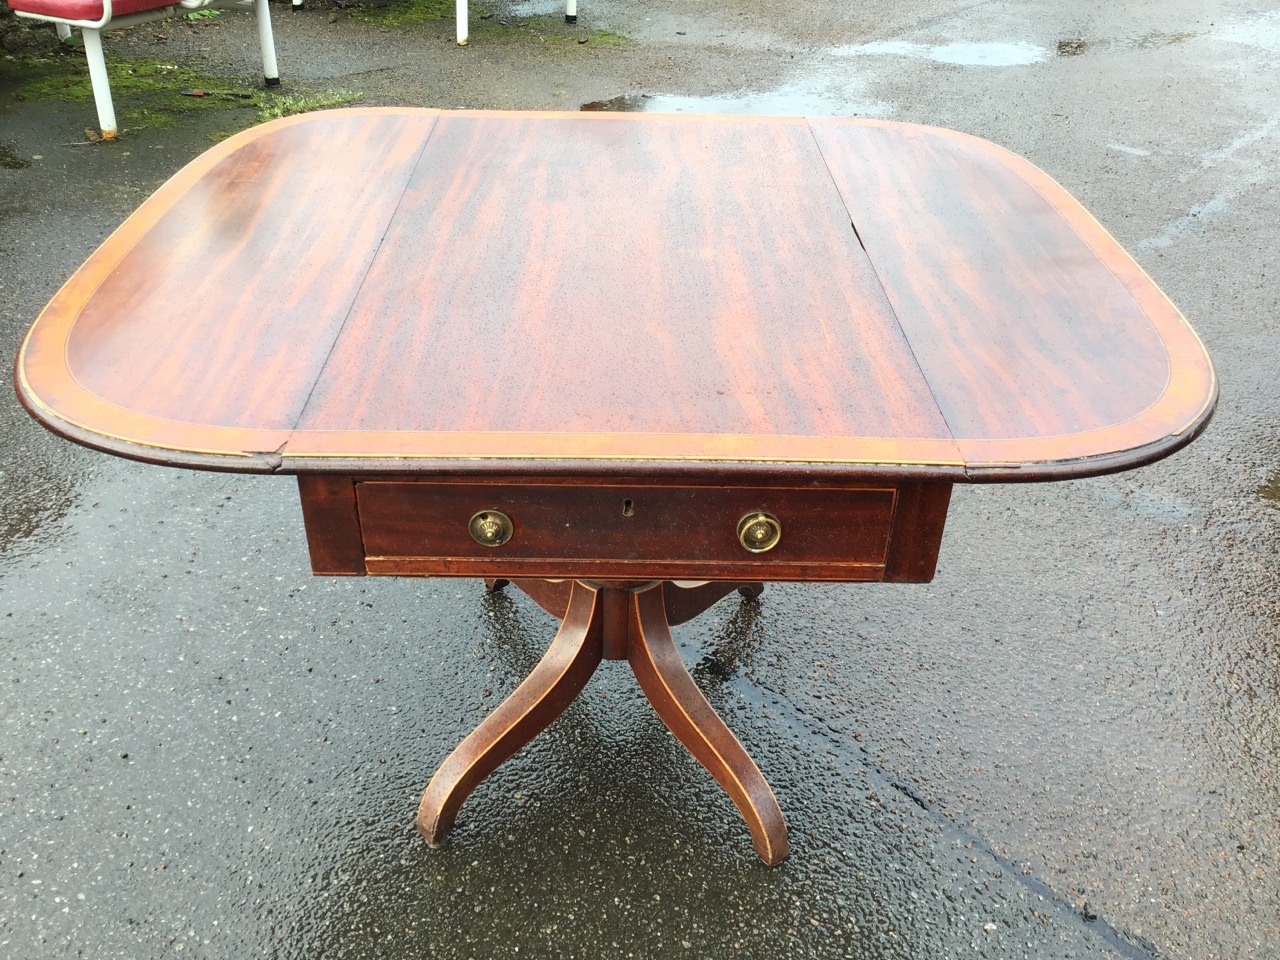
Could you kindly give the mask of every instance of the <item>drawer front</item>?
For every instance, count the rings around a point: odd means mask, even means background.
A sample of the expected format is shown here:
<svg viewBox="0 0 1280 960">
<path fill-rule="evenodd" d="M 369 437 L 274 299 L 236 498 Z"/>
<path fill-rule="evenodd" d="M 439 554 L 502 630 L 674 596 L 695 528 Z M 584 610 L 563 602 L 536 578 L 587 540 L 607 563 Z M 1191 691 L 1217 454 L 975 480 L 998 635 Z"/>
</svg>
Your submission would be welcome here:
<svg viewBox="0 0 1280 960">
<path fill-rule="evenodd" d="M 356 483 L 355 494 L 366 566 L 369 573 L 637 578 L 882 579 L 899 494 L 894 485 L 833 488 L 588 485 L 423 482 L 369 480 Z M 763 553 L 751 553 L 740 542 L 738 529 L 741 518 L 764 511 L 778 519 L 782 533 L 775 547 Z M 497 547 L 478 543 L 468 525 L 477 513 L 499 511 L 511 520 L 510 538 Z"/>
</svg>

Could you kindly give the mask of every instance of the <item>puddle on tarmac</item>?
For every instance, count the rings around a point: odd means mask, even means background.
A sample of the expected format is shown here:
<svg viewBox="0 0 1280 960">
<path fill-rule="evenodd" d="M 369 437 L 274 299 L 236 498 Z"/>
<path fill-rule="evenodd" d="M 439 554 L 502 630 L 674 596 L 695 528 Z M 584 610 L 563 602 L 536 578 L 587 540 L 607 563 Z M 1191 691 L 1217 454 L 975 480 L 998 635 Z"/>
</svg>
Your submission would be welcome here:
<svg viewBox="0 0 1280 960">
<path fill-rule="evenodd" d="M 1277 472 L 1268 482 L 1260 486 L 1257 490 L 1258 495 L 1264 499 L 1276 502 L 1280 502 L 1280 472 Z"/>
<path fill-rule="evenodd" d="M 1214 30 L 1213 35 L 1219 39 L 1269 50 L 1280 50 L 1280 12 L 1273 11 L 1254 18 L 1232 21 Z"/>
<path fill-rule="evenodd" d="M 0 143 L 0 168 L 11 169 L 23 169 L 28 168 L 32 165 L 31 161 L 20 156 L 10 147 Z"/>
<path fill-rule="evenodd" d="M 34 430 L 34 424 L 21 423 L 18 429 L 0 430 L 0 579 L 7 568 L 61 541 L 73 527 L 67 520 L 83 497 L 82 489 L 98 475 L 104 457 L 85 457 L 81 448 Z"/>
<path fill-rule="evenodd" d="M 1091 40 L 1082 38 L 1064 38 L 1057 41 L 1056 54 L 1060 57 L 1073 57 L 1088 53 L 1107 50 L 1151 50 L 1178 45 L 1197 38 L 1203 34 L 1191 32 L 1176 32 L 1174 33 L 1155 33 L 1131 38 Z"/>
<path fill-rule="evenodd" d="M 1090 493 L 1100 503 L 1112 509 L 1128 512 L 1143 518 L 1172 527 L 1182 526 L 1199 519 L 1200 512 L 1195 505 L 1160 489 L 1127 488 L 1100 485 Z"/>
<path fill-rule="evenodd" d="M 1177 32 L 1168 34 L 1152 34 L 1115 43 L 1112 45 L 1133 49 L 1154 49 L 1181 44 L 1196 37 L 1200 34 L 1189 32 Z"/>
<path fill-rule="evenodd" d="M 1021 66 L 1041 62 L 1050 58 L 1050 50 L 1036 44 L 1016 42 L 982 42 L 972 43 L 956 42 L 939 45 L 922 44 L 905 41 L 876 41 L 837 48 L 833 53 L 843 56 L 897 56 L 931 60 L 942 63 L 965 66 Z"/>
<path fill-rule="evenodd" d="M 0 570 L 7 563 L 26 556 L 59 539 L 64 531 L 63 519 L 80 497 L 76 482 L 79 478 L 55 475 L 48 476 L 23 478 L 21 485 L 0 482 L 0 490 L 4 490 L 3 509 L 0 509 Z M 0 481 L 7 480 L 6 471 L 0 470 Z"/>
<path fill-rule="evenodd" d="M 842 90 L 836 81 L 824 89 L 798 84 L 787 85 L 771 91 L 700 97 L 657 94 L 629 94 L 583 104 L 580 109 L 586 111 L 751 115 L 778 116 L 836 117 L 856 116 L 882 118 L 892 114 L 892 107 L 885 102 L 861 99 Z"/>
<path fill-rule="evenodd" d="M 1116 151 L 1136 157 L 1146 157 L 1151 155 L 1151 151 L 1140 148 L 1117 143 L 1111 143 L 1108 148 Z"/>
<path fill-rule="evenodd" d="M 621 95 L 605 100 L 594 101 L 583 104 L 580 108 L 581 111 L 596 112 L 644 112 L 647 108 L 647 103 L 652 97 L 647 94 L 636 94 L 634 95 Z"/>
<path fill-rule="evenodd" d="M 1025 66 L 1046 61 L 1054 57 L 1072 57 L 1103 50 L 1148 50 L 1180 44 L 1199 35 L 1193 32 L 1151 34 L 1131 38 L 1092 40 L 1081 37 L 1067 37 L 1058 40 L 1053 48 L 1026 42 L 956 42 L 938 45 L 931 45 L 897 40 L 879 41 L 837 48 L 833 53 L 846 56 L 896 56 L 930 60 L 941 63 L 964 66 L 997 67 Z M 1280 33 L 1280 19 L 1276 30 Z"/>
</svg>

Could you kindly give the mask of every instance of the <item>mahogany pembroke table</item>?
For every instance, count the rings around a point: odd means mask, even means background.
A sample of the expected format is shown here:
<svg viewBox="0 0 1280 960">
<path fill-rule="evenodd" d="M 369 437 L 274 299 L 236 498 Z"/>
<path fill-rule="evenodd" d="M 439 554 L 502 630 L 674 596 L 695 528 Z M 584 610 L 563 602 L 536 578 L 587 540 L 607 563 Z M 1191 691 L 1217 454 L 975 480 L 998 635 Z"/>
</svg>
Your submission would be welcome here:
<svg viewBox="0 0 1280 960">
<path fill-rule="evenodd" d="M 304 115 L 263 125 L 225 141 L 182 169 L 119 228 L 62 288 L 32 327 L 15 363 L 19 395 L 30 413 L 59 435 L 120 456 L 180 467 L 296 475 L 316 575 L 456 576 L 514 584 L 563 622 L 543 661 L 441 764 L 422 798 L 417 826 L 431 843 L 443 841 L 463 800 L 486 776 L 561 713 L 604 659 L 627 660 L 659 717 L 734 799 L 765 862 L 787 857 L 786 823 L 765 778 L 689 677 L 668 631 L 737 589 L 754 596 L 766 581 L 927 582 L 933 577 L 952 484 L 1079 478 L 1149 464 L 1190 442 L 1207 423 L 1218 395 L 1213 368 L 1197 335 L 1150 279 L 1076 201 L 1033 165 L 988 142 L 945 130 L 882 121 L 357 109 Z"/>
</svg>

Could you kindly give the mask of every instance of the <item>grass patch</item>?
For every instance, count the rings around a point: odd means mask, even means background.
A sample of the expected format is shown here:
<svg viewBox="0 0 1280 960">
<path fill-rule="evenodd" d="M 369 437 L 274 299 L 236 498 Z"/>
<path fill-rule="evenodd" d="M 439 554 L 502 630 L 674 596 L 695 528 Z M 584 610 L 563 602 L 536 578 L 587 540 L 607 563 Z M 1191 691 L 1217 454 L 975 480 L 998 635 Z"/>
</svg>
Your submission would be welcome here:
<svg viewBox="0 0 1280 960">
<path fill-rule="evenodd" d="M 109 79 L 120 122 L 123 130 L 158 129 L 174 125 L 182 115 L 196 111 L 250 109 L 243 126 L 315 110 L 329 108 L 358 101 L 363 94 L 350 90 L 311 90 L 293 83 L 286 89 L 237 84 L 235 80 L 210 76 L 182 66 L 155 61 L 114 60 L 107 65 Z M 13 87 L 18 99 L 80 103 L 92 103 L 92 88 L 85 60 L 72 55 L 47 58 L 6 58 L 0 61 L 0 80 Z M 203 96 L 188 95 L 194 91 L 203 92 Z"/>
</svg>

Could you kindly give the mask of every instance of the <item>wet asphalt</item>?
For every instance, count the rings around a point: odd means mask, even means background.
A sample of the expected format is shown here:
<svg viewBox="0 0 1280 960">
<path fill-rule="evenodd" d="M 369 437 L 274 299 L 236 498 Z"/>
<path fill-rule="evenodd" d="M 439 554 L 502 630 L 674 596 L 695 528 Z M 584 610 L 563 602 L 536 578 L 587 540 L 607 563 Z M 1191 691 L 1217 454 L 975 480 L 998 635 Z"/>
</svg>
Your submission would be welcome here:
<svg viewBox="0 0 1280 960">
<path fill-rule="evenodd" d="M 478 581 L 312 578 L 293 481 L 133 465 L 67 444 L 34 425 L 7 390 L 0 398 L 0 957 L 25 958 L 982 957 L 1280 958 L 1280 402 L 1280 191 L 1280 4 L 1229 2 L 875 2 L 691 0 L 640 5 L 583 0 L 583 44 L 550 43 L 495 21 L 554 5 L 502 6 L 465 51 L 449 42 L 449 23 L 380 29 L 328 7 L 275 15 L 284 78 L 360 91 L 366 103 L 574 109 L 586 102 L 631 109 L 881 116 L 948 126 L 989 138 L 1032 159 L 1081 199 L 1179 305 L 1206 341 L 1223 383 L 1219 413 L 1202 439 L 1167 461 L 1130 474 L 1057 484 L 956 488 L 936 580 L 928 586 L 770 586 L 758 602 L 729 599 L 675 632 L 697 680 L 770 779 L 791 827 L 792 859 L 772 870 L 758 863 L 733 805 L 656 720 L 623 666 L 606 664 L 568 713 L 475 792 L 447 848 L 431 851 L 412 829 L 416 802 L 435 765 L 537 661 L 556 624 L 519 594 L 487 596 Z M 16 101 L 0 88 L 0 145 L 30 166 L 0 167 L 0 351 L 7 366 L 28 323 L 79 263 L 158 183 L 205 147 L 231 114 L 199 113 L 108 147 L 67 147 L 93 119 L 89 106 Z M 256 68 L 250 18 L 228 16 L 215 23 L 115 34 L 115 49 L 252 76 Z M 589 39 L 599 26 L 633 38 L 621 49 Z"/>
</svg>

